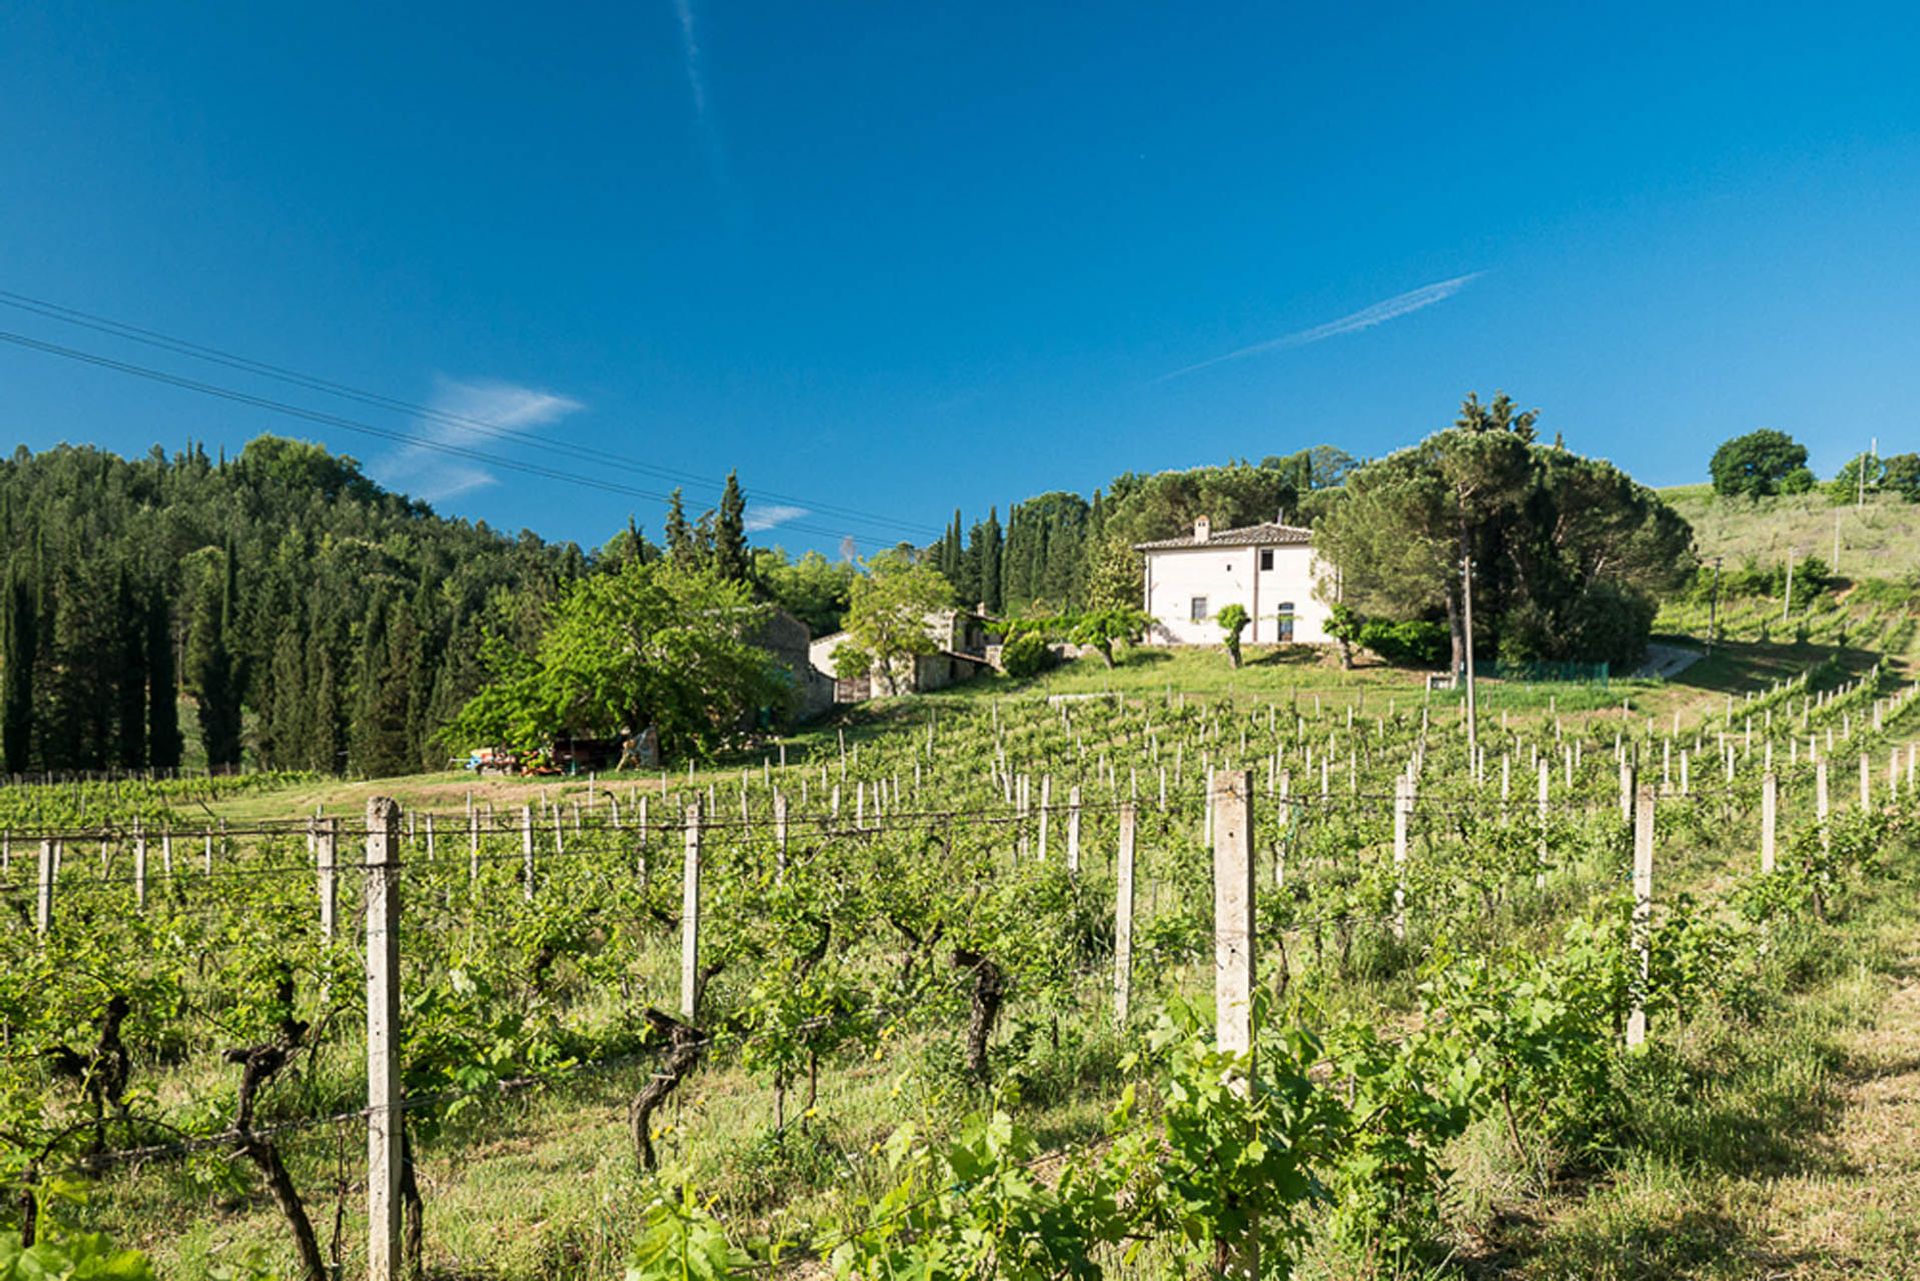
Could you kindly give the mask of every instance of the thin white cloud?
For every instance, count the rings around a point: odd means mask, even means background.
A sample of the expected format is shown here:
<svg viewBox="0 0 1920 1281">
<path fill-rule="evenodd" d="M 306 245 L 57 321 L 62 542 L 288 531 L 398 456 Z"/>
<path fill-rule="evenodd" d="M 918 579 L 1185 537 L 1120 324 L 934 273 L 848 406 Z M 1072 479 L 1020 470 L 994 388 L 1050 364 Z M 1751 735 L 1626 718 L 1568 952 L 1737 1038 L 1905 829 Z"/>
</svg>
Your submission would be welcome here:
<svg viewBox="0 0 1920 1281">
<path fill-rule="evenodd" d="M 1165 382 L 1211 366 L 1257 354 L 1300 347 L 1342 335 L 1361 331 L 1416 312 L 1448 299 L 1486 273 L 1475 272 L 1426 285 L 1375 303 L 1341 318 L 1248 346 L 1177 369 L 1152 380 L 1156 383 Z"/>
<path fill-rule="evenodd" d="M 696 19 L 691 0 L 674 0 L 674 8 L 679 28 L 683 64 L 691 95 L 696 127 L 699 133 L 701 146 L 716 185 L 724 191 L 731 186 L 725 152 L 710 107 L 707 83 L 702 54 L 696 31 Z"/>
<path fill-rule="evenodd" d="M 416 419 L 414 432 L 424 443 L 404 446 L 384 462 L 382 480 L 429 502 L 439 502 L 498 482 L 482 463 L 450 455 L 433 446 L 448 445 L 494 452 L 509 444 L 487 428 L 522 430 L 550 424 L 584 408 L 580 402 L 558 394 L 492 380 L 462 381 L 442 378 L 428 404 L 434 414 Z"/>
<path fill-rule="evenodd" d="M 800 506 L 772 504 L 762 506 L 750 505 L 743 522 L 746 532 L 762 532 L 811 514 L 810 509 Z"/>
</svg>

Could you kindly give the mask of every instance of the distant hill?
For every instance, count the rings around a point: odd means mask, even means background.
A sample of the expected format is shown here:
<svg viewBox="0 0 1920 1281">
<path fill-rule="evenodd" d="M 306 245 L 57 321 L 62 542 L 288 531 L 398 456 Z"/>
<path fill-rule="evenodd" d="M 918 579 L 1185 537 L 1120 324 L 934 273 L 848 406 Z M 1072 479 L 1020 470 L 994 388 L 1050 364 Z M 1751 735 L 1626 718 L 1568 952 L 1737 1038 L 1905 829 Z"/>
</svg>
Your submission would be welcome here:
<svg viewBox="0 0 1920 1281">
<path fill-rule="evenodd" d="M 1920 506 L 1888 495 L 1870 497 L 1863 508 L 1833 505 L 1823 492 L 1755 499 L 1719 497 L 1707 483 L 1663 488 L 1655 491 L 1692 525 L 1701 557 L 1725 556 L 1729 565 L 1738 566 L 1750 558 L 1764 565 L 1783 559 L 1789 546 L 1827 562 L 1833 559 L 1837 518 L 1839 533 L 1839 561 L 1835 572 L 1849 579 L 1899 579 L 1920 570 Z"/>
</svg>

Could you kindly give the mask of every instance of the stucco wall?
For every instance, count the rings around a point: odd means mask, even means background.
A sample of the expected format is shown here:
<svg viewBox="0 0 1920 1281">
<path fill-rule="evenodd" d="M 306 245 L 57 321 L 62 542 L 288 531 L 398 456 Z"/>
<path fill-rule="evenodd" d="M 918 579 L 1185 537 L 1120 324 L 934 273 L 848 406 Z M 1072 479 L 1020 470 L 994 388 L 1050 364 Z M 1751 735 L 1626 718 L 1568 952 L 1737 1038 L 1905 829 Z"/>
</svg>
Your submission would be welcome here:
<svg viewBox="0 0 1920 1281">
<path fill-rule="evenodd" d="M 1145 610 L 1158 621 L 1149 638 L 1155 643 L 1220 644 L 1223 638 L 1216 616 L 1230 603 L 1238 603 L 1255 617 L 1243 637 L 1243 643 L 1271 644 L 1278 639 L 1277 613 L 1283 601 L 1293 604 L 1295 643 L 1316 644 L 1329 642 L 1325 629 L 1330 607 L 1314 597 L 1314 583 L 1324 570 L 1308 545 L 1287 545 L 1271 547 L 1221 546 L 1147 552 Z M 1207 619 L 1201 622 L 1190 621 L 1193 597 L 1207 597 Z M 1258 570 L 1261 551 L 1273 552 L 1273 569 Z"/>
</svg>

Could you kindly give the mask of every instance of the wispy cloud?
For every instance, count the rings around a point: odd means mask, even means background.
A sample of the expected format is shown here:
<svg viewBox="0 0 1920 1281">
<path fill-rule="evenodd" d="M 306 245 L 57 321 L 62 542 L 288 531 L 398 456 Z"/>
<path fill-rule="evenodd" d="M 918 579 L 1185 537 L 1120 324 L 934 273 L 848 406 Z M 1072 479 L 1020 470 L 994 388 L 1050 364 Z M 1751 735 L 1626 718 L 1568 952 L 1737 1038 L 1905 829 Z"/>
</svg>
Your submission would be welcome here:
<svg viewBox="0 0 1920 1281">
<path fill-rule="evenodd" d="M 701 145 L 716 185 L 724 190 L 731 187 L 725 153 L 711 110 L 703 57 L 696 30 L 696 18 L 691 0 L 674 0 L 674 8 L 679 28 L 683 64 L 691 95 L 696 127 L 699 132 Z"/>
<path fill-rule="evenodd" d="M 810 509 L 800 506 L 771 504 L 767 505 L 750 505 L 744 517 L 744 529 L 749 532 L 759 532 L 769 530 L 788 522 L 811 514 Z"/>
<path fill-rule="evenodd" d="M 423 443 L 404 446 L 384 461 L 382 480 L 433 503 L 496 483 L 498 479 L 480 462 L 450 455 L 433 446 L 448 445 L 497 452 L 505 442 L 487 428 L 521 430 L 550 424 L 584 408 L 580 402 L 558 394 L 492 380 L 462 381 L 442 378 L 428 404 L 432 414 L 415 420 L 415 433 Z"/>
<path fill-rule="evenodd" d="M 1383 300 L 1343 317 L 1238 349 L 1174 370 L 1150 381 L 1160 383 L 1219 364 L 1257 354 L 1300 347 L 1338 336 L 1364 330 L 1413 313 L 1448 299 L 1486 273 L 1475 272 L 1429 284 Z"/>
</svg>

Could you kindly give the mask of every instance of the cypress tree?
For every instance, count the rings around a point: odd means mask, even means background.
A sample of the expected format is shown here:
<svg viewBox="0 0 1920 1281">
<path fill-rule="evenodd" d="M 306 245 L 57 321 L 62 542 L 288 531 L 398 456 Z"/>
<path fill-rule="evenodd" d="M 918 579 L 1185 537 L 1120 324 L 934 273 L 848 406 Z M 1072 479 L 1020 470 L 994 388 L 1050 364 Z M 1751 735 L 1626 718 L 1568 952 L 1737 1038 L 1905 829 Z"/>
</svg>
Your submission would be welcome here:
<svg viewBox="0 0 1920 1281">
<path fill-rule="evenodd" d="M 112 622 L 113 648 L 113 764 L 134 770 L 146 765 L 148 755 L 146 709 L 148 679 L 144 608 L 125 565 L 116 567 Z"/>
<path fill-rule="evenodd" d="M 163 588 L 156 584 L 149 592 L 145 610 L 146 645 L 148 763 L 156 769 L 166 770 L 177 769 L 181 762 L 182 742 L 178 716 L 176 669 L 170 607 Z"/>
<path fill-rule="evenodd" d="M 737 473 L 730 471 L 725 483 L 714 528 L 713 565 L 721 578 L 734 582 L 746 582 L 751 568 L 744 522 L 745 499 L 738 482 Z"/>
<path fill-rule="evenodd" d="M 227 635 L 233 622 L 237 580 L 237 556 L 230 540 L 224 555 L 224 571 L 217 596 L 210 584 L 205 591 L 193 632 L 190 656 L 191 678 L 198 699 L 197 716 L 208 767 L 216 771 L 238 766 L 241 756 L 241 692 Z"/>
<path fill-rule="evenodd" d="M 30 769 L 34 730 L 34 669 L 36 665 L 36 624 L 34 594 L 23 572 L 16 567 L 10 573 L 5 587 L 3 652 L 0 656 L 5 668 L 0 671 L 0 752 L 4 752 L 6 772 L 13 774 L 24 774 Z"/>
</svg>

